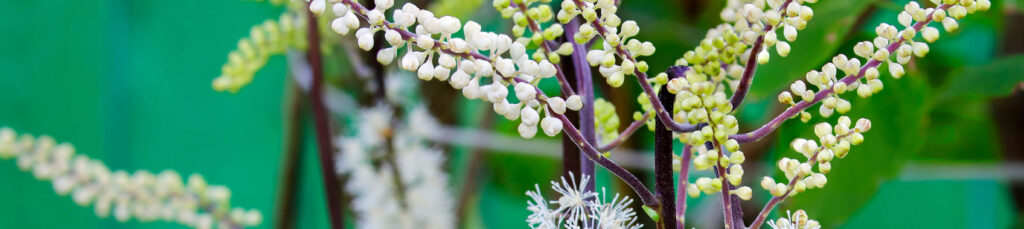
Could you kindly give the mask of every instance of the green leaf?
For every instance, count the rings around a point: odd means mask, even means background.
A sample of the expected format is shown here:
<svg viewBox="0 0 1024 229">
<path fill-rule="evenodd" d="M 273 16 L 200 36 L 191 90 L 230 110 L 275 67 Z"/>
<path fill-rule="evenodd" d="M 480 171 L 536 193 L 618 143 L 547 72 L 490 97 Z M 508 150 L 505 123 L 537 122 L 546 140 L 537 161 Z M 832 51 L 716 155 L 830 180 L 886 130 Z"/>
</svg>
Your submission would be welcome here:
<svg viewBox="0 0 1024 229">
<path fill-rule="evenodd" d="M 946 83 L 939 98 L 943 100 L 962 97 L 983 97 L 988 98 L 1008 95 L 1024 81 L 1024 54 L 1015 56 L 998 59 L 986 65 L 979 67 L 972 67 L 964 69 L 956 73 L 952 73 L 949 79 Z"/>
<path fill-rule="evenodd" d="M 921 148 L 924 141 L 926 119 L 929 108 L 928 101 L 929 88 L 920 76 L 908 76 L 898 80 L 886 79 L 885 90 L 867 99 L 846 97 L 853 103 L 854 109 L 846 115 L 855 121 L 859 118 L 871 119 L 873 128 L 865 134 L 865 141 L 861 145 L 853 146 L 850 153 L 844 158 L 833 160 L 831 173 L 827 174 L 828 184 L 822 189 L 812 189 L 788 199 L 778 210 L 782 212 L 786 210 L 804 209 L 814 218 L 818 220 L 824 225 L 839 225 L 870 200 L 882 182 L 897 174 L 908 159 Z M 774 147 L 776 159 L 783 156 L 807 160 L 790 148 L 788 143 L 795 138 L 816 138 L 813 132 L 813 125 L 825 121 L 819 118 L 807 123 L 790 120 L 780 129 L 778 143 Z M 826 121 L 834 124 L 839 115 L 834 115 Z M 810 110 L 817 110 L 818 106 L 812 106 Z M 775 177 L 785 180 L 781 175 Z"/>
<path fill-rule="evenodd" d="M 773 50 L 769 50 L 772 55 L 770 63 L 758 67 L 754 80 L 754 85 L 750 90 L 750 96 L 757 98 L 772 96 L 785 86 L 797 79 L 802 79 L 806 72 L 815 69 L 819 69 L 823 63 L 831 59 L 841 45 L 857 19 L 868 6 L 877 1 L 872 0 L 868 1 L 823 1 L 809 5 L 814 11 L 814 17 L 809 21 L 805 30 L 800 31 L 797 40 L 792 43 L 793 51 L 785 58 L 779 57 Z"/>
</svg>

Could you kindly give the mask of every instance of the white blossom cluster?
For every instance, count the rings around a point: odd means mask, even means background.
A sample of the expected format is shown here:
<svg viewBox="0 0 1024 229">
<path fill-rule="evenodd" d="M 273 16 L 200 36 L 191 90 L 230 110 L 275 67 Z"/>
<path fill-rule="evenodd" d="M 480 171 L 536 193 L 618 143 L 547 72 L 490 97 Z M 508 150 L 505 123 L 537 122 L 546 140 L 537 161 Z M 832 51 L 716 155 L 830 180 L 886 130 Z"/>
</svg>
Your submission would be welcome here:
<svg viewBox="0 0 1024 229">
<path fill-rule="evenodd" d="M 579 110 L 583 105 L 581 97 L 577 95 L 562 97 L 544 97 L 536 86 L 540 80 L 553 77 L 558 73 L 556 55 L 545 55 L 543 50 L 537 50 L 532 56 L 527 54 L 527 45 L 548 41 L 543 39 L 556 36 L 542 36 L 540 40 L 523 37 L 512 38 L 508 35 L 482 31 L 478 23 L 470 21 L 463 24 L 458 18 L 447 16 L 437 17 L 432 12 L 407 3 L 399 9 L 391 10 L 391 21 L 387 20 L 386 13 L 395 3 L 391 0 L 375 0 L 375 9 L 368 9 L 353 0 L 332 1 L 331 8 L 333 15 L 341 15 L 332 21 L 331 26 L 334 31 L 344 35 L 354 30 L 360 48 L 370 50 L 374 44 L 373 35 L 382 31 L 389 46 L 377 52 L 377 61 L 386 65 L 395 61 L 400 50 L 406 51 L 398 60 L 400 68 L 415 72 L 420 79 L 447 81 L 453 88 L 462 90 L 463 95 L 471 99 L 479 99 L 493 103 L 494 110 L 510 120 L 522 119 L 518 129 L 523 138 L 531 138 L 536 135 L 538 126 L 550 137 L 561 132 L 563 126 L 559 120 L 551 116 L 550 112 L 563 113 L 566 109 Z M 513 17 L 529 17 L 534 21 L 549 21 L 550 13 L 532 7 L 528 12 L 536 12 Z M 324 13 L 328 3 L 324 0 L 313 0 L 309 8 L 315 13 Z M 516 103 L 510 102 L 510 86 L 514 89 Z M 568 54 L 571 50 L 559 49 L 556 53 Z M 452 37 L 456 33 L 462 31 L 463 37 Z M 368 23 L 360 23 L 360 17 Z M 561 33 L 556 28 L 554 34 Z"/>
<path fill-rule="evenodd" d="M 613 0 L 592 0 L 584 1 L 566 0 L 561 3 L 562 8 L 557 15 L 561 23 L 566 23 L 575 16 L 580 16 L 586 21 L 579 26 L 578 31 L 574 36 L 575 43 L 586 44 L 597 36 L 601 38 L 601 50 L 591 50 L 586 53 L 586 59 L 591 66 L 599 66 L 599 73 L 606 78 L 606 82 L 611 86 L 618 87 L 622 85 L 625 76 L 632 75 L 643 76 L 650 66 L 644 61 L 637 61 L 635 57 L 651 55 L 657 50 L 651 42 L 629 39 L 639 34 L 639 27 L 635 21 L 631 20 L 622 21 L 616 14 L 618 7 Z"/>
<path fill-rule="evenodd" d="M 284 12 L 277 21 L 267 19 L 264 23 L 251 27 L 249 37 L 239 40 L 236 50 L 231 51 L 228 56 L 228 62 L 221 67 L 221 75 L 213 80 L 212 85 L 216 91 L 223 91 L 236 92 L 251 82 L 256 72 L 260 70 L 267 62 L 270 56 L 284 53 L 287 47 L 298 48 L 307 47 L 305 38 L 306 22 L 303 17 L 291 12 Z M 284 0 L 272 0 L 276 2 Z"/>
<path fill-rule="evenodd" d="M 803 210 L 798 210 L 794 213 L 787 211 L 787 216 L 778 219 L 774 221 L 768 221 L 767 224 L 773 229 L 819 229 L 822 227 L 818 221 L 810 219 L 806 212 Z"/>
<path fill-rule="evenodd" d="M 848 57 L 842 54 L 835 56 L 830 63 L 825 64 L 820 71 L 814 70 L 807 73 L 804 80 L 798 80 L 790 85 L 790 90 L 780 93 L 778 98 L 781 103 L 796 106 L 797 102 L 812 102 L 821 100 L 823 102 L 818 111 L 821 116 L 828 117 L 835 112 L 842 114 L 851 110 L 851 103 L 839 97 L 843 93 L 855 91 L 861 97 L 868 97 L 883 89 L 879 68 L 884 62 L 891 76 L 898 79 L 905 74 L 904 66 L 911 60 L 912 56 L 923 57 L 930 51 L 927 43 L 934 42 L 940 34 L 936 28 L 928 26 L 931 21 L 940 22 L 948 33 L 958 29 L 957 21 L 970 13 L 987 10 L 991 4 L 989 0 L 932 0 L 936 7 L 924 8 L 914 0 L 904 6 L 904 11 L 899 13 L 898 20 L 902 29 L 896 26 L 883 23 L 876 27 L 875 31 L 878 36 L 872 40 L 857 43 L 854 48 L 855 57 Z M 805 122 L 811 118 L 811 113 L 802 110 L 800 117 Z M 919 33 L 922 41 L 914 41 Z M 816 87 L 818 91 L 812 90 L 810 86 Z"/>
<path fill-rule="evenodd" d="M 590 180 L 589 176 L 583 175 L 577 184 L 574 174 L 569 173 L 569 180 L 561 176 L 561 183 L 554 181 L 550 182 L 553 189 L 560 195 L 557 200 L 548 201 L 543 196 L 538 185 L 535 185 L 535 190 L 526 191 L 526 195 L 530 197 L 527 209 L 532 213 L 526 220 L 531 228 L 551 229 L 564 228 L 605 229 L 638 229 L 644 225 L 636 223 L 636 214 L 633 209 L 629 207 L 633 200 L 625 196 L 620 197 L 617 192 L 611 200 L 607 200 L 607 193 L 603 187 L 601 193 L 584 190 Z M 552 208 L 551 204 L 558 208 Z"/>
<path fill-rule="evenodd" d="M 0 158 L 7 159 L 16 158 L 18 167 L 24 171 L 29 171 L 39 180 L 52 180 L 55 192 L 60 195 L 71 195 L 73 201 L 80 206 L 94 205 L 96 215 L 104 219 L 112 213 L 118 221 L 125 222 L 132 218 L 145 222 L 160 220 L 179 223 L 191 227 L 203 229 L 216 227 L 223 228 L 237 228 L 255 226 L 261 224 L 262 216 L 260 211 L 229 207 L 231 192 L 227 187 L 207 184 L 202 175 L 194 174 L 189 176 L 186 184 L 176 171 L 166 170 L 156 174 L 141 170 L 130 173 L 122 170 L 112 171 L 102 162 L 83 155 L 76 155 L 74 147 L 67 143 L 57 144 L 53 138 L 44 135 L 37 137 L 26 134 L 18 135 L 13 129 L 0 127 Z"/>
<path fill-rule="evenodd" d="M 791 147 L 796 151 L 802 154 L 807 160 L 803 162 L 797 159 L 784 157 L 778 161 L 777 165 L 789 181 L 788 183 L 778 183 L 768 175 L 761 180 L 761 186 L 774 196 L 792 196 L 812 188 L 823 188 L 827 182 L 826 174 L 831 171 L 831 161 L 837 157 L 844 158 L 849 152 L 852 145 L 857 145 L 863 142 L 864 138 L 862 134 L 871 129 L 871 122 L 867 119 L 859 119 L 851 130 L 851 119 L 846 116 L 841 116 L 834 127 L 825 121 L 814 126 L 814 131 L 819 140 L 807 139 L 797 139 L 791 142 Z M 817 164 L 818 173 L 812 170 Z"/>
<path fill-rule="evenodd" d="M 676 64 L 690 66 L 695 72 L 708 75 L 714 83 L 726 82 L 735 91 L 750 57 L 756 58 L 757 64 L 767 64 L 769 59 L 768 49 L 774 46 L 778 55 L 785 58 L 791 50 L 788 42 L 795 42 L 799 30 L 803 30 L 814 14 L 812 9 L 805 4 L 815 3 L 817 0 L 759 0 L 753 1 L 729 0 L 720 15 L 725 23 L 709 30 L 706 36 L 694 50 L 686 52 L 681 59 L 677 60 Z M 690 82 L 686 79 L 682 79 L 669 83 L 677 91 L 684 90 L 697 82 Z M 783 40 L 779 39 L 778 34 L 781 27 Z M 760 42 L 760 50 L 751 49 Z"/>
<path fill-rule="evenodd" d="M 348 177 L 348 181 L 345 185 L 346 191 L 353 196 L 351 206 L 356 215 L 358 228 L 455 228 L 454 205 L 448 187 L 448 175 L 443 172 L 442 167 L 444 160 L 442 152 L 427 145 L 423 137 L 436 131 L 436 123 L 423 107 L 414 108 L 403 123 L 392 120 L 393 112 L 386 104 L 361 110 L 354 123 L 358 123 L 353 136 L 339 136 L 335 142 L 341 152 L 336 156 L 337 172 Z M 391 139 L 389 148 L 386 144 L 388 135 Z M 398 188 L 399 181 L 403 190 Z"/>
</svg>

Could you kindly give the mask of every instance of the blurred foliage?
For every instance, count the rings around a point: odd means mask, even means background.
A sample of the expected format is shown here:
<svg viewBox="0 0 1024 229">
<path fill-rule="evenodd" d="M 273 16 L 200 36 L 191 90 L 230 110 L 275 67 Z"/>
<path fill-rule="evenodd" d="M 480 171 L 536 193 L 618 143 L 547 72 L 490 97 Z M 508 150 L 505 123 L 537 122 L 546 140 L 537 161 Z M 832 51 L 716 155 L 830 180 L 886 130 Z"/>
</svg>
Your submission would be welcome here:
<svg viewBox="0 0 1024 229">
<path fill-rule="evenodd" d="M 239 38 L 247 36 L 249 27 L 278 16 L 283 9 L 266 3 L 245 1 L 200 1 L 150 2 L 106 0 L 95 2 L 67 1 L 52 2 L 0 1 L 1 30 L 0 69 L 7 71 L 0 79 L 0 124 L 74 143 L 81 153 L 103 159 L 115 169 L 174 169 L 185 174 L 195 172 L 205 174 L 211 183 L 226 184 L 234 190 L 235 205 L 260 209 L 266 218 L 261 228 L 272 227 L 282 143 L 281 104 L 286 73 L 285 58 L 275 57 L 256 76 L 253 84 L 234 95 L 214 92 L 209 86 Z M 990 11 L 961 20 L 959 32 L 943 33 L 927 57 L 913 60 L 904 79 L 894 79 L 884 74 L 885 90 L 866 100 L 849 94 L 854 109 L 846 116 L 871 119 L 874 124 L 863 145 L 855 146 L 846 158 L 834 161 L 827 188 L 811 190 L 785 202 L 775 213 L 802 208 L 829 228 L 888 228 L 911 227 L 944 228 L 1004 228 L 1015 220 L 1007 185 L 996 180 L 968 180 L 904 181 L 899 176 L 905 164 L 923 162 L 994 163 L 1003 159 L 989 100 L 1015 92 L 1024 78 L 1024 56 L 999 56 L 999 48 L 1010 41 L 1002 40 L 1007 14 L 1024 9 L 1024 0 L 994 1 Z M 871 1 L 820 1 L 812 6 L 816 16 L 800 34 L 789 57 L 771 56 L 771 63 L 759 67 L 750 96 L 739 111 L 744 128 L 754 128 L 782 110 L 774 96 L 789 83 L 830 60 L 836 53 L 851 53 L 854 42 L 871 38 L 878 22 L 896 24 L 896 13 L 907 0 Z M 469 170 L 473 149 L 449 146 L 454 193 L 466 182 L 465 173 L 478 172 L 476 189 L 470 193 L 467 228 L 522 228 L 527 211 L 524 192 L 539 183 L 542 190 L 561 173 L 558 159 L 488 151 L 480 171 Z M 0 228 L 176 228 L 172 223 L 118 223 L 111 219 L 96 219 L 89 208 L 75 207 L 69 198 L 53 195 L 51 186 L 17 170 L 13 162 L 0 163 L 0 183 L 4 183 L 0 208 Z M 653 72 L 661 72 L 704 37 L 706 30 L 722 22 L 717 18 L 724 1 L 692 0 L 624 1 L 620 17 L 637 21 L 641 28 L 640 39 L 652 41 L 659 49 L 648 61 Z M 300 170 L 295 228 L 327 228 L 313 138 L 305 138 Z M 771 173 L 775 158 L 799 156 L 787 144 L 794 138 L 813 138 L 811 125 L 822 121 L 835 122 L 837 115 L 805 124 L 791 119 L 763 145 L 750 144 L 750 163 L 762 165 L 763 169 L 747 171 L 747 182 L 757 182 L 762 174 Z M 486 0 L 436 0 L 431 7 L 440 15 L 453 15 L 479 22 L 489 31 L 509 32 L 509 20 L 500 18 Z M 351 80 L 351 64 L 342 44 L 325 58 L 330 83 L 344 89 L 361 88 L 365 80 Z M 463 99 L 422 96 L 426 103 L 455 103 L 456 126 L 479 126 L 481 109 L 491 113 L 489 104 Z M 636 109 L 637 84 L 628 82 L 624 87 L 609 90 L 597 84 L 598 93 L 621 109 Z M 623 194 L 633 192 L 599 168 L 596 183 Z M 691 201 L 690 217 L 715 217 L 702 203 L 715 204 L 712 196 Z M 516 124 L 496 116 L 492 131 L 516 137 Z M 650 150 L 650 134 L 640 131 L 625 145 L 640 150 Z M 548 93 L 558 92 L 558 85 L 551 81 L 540 86 Z M 640 179 L 651 180 L 650 170 L 635 170 Z M 630 122 L 632 110 L 625 111 L 620 122 Z M 343 42 L 349 38 L 328 37 L 326 42 Z M 303 126 L 307 135 L 312 124 L 307 119 Z M 700 218 L 687 222 L 716 222 Z M 762 202 L 745 206 L 760 207 Z"/>
</svg>

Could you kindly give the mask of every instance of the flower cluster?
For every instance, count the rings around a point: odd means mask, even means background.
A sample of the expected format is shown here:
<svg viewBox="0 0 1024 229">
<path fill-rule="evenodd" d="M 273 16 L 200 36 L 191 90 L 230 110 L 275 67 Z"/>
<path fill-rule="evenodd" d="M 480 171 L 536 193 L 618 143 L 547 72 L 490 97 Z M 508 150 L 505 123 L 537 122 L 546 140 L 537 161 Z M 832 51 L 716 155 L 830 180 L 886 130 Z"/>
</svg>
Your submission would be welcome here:
<svg viewBox="0 0 1024 229">
<path fill-rule="evenodd" d="M 287 12 L 279 17 L 278 21 L 268 20 L 251 28 L 249 37 L 239 40 L 236 50 L 231 51 L 228 56 L 228 62 L 222 66 L 221 75 L 212 82 L 213 88 L 218 91 L 236 92 L 251 82 L 256 72 L 266 64 L 270 56 L 284 53 L 287 47 L 293 47 L 302 48 L 306 46 L 305 33 L 305 20 L 298 14 Z"/>
<path fill-rule="evenodd" d="M 590 181 L 590 177 L 584 174 L 578 183 L 574 175 L 570 173 L 568 180 L 563 176 L 560 183 L 552 181 L 551 186 L 560 196 L 558 200 L 547 201 L 541 193 L 539 185 L 535 185 L 535 190 L 526 191 L 526 195 L 530 197 L 527 208 L 531 213 L 526 220 L 531 228 L 555 229 L 560 228 L 592 228 L 611 229 L 615 228 L 630 229 L 642 228 L 641 224 L 636 223 L 636 213 L 629 206 L 633 200 L 624 196 L 621 199 L 618 193 L 611 200 L 607 202 L 607 193 L 603 187 L 601 193 L 583 190 Z M 557 208 L 552 209 L 550 204 L 556 204 Z"/>
<path fill-rule="evenodd" d="M 643 75 L 649 68 L 645 61 L 637 61 L 635 57 L 651 55 L 657 50 L 651 42 L 643 42 L 637 39 L 629 39 L 639 34 L 639 27 L 636 22 L 632 20 L 622 21 L 616 14 L 618 8 L 614 0 L 584 1 L 566 0 L 562 2 L 562 8 L 558 14 L 561 23 L 567 23 L 569 19 L 580 16 L 586 21 L 579 26 L 578 31 L 573 38 L 576 43 L 584 44 L 588 43 L 598 35 L 602 40 L 601 50 L 591 50 L 586 53 L 586 60 L 592 66 L 599 66 L 599 71 L 609 85 L 615 87 L 621 86 L 625 76 L 635 74 L 639 77 L 647 77 Z"/>
<path fill-rule="evenodd" d="M 768 224 L 772 229 L 817 229 L 821 228 L 820 223 L 815 220 L 810 219 L 806 212 L 803 210 L 798 210 L 794 213 L 787 211 L 787 217 L 782 217 L 775 221 L 769 221 Z"/>
<path fill-rule="evenodd" d="M 373 34 L 382 31 L 389 46 L 377 52 L 377 60 L 384 65 L 392 63 L 397 57 L 400 50 L 405 51 L 398 63 L 400 68 L 415 72 L 420 79 L 447 81 L 454 89 L 460 89 L 467 98 L 484 100 L 492 103 L 495 111 L 510 120 L 522 119 L 518 129 L 523 138 L 532 138 L 536 134 L 538 126 L 551 137 L 561 132 L 563 124 L 549 113 L 553 112 L 561 114 L 567 109 L 578 110 L 583 106 L 581 97 L 577 95 L 564 97 L 545 97 L 536 86 L 540 80 L 555 76 L 558 72 L 555 55 L 544 55 L 540 49 L 533 55 L 527 55 L 526 46 L 552 40 L 519 37 L 514 40 L 508 35 L 482 31 L 478 23 L 470 21 L 463 24 L 459 19 L 449 16 L 436 17 L 432 12 L 407 3 L 400 8 L 392 10 L 392 21 L 387 20 L 385 12 L 393 6 L 393 0 L 376 0 L 374 9 L 368 9 L 356 2 L 349 0 L 343 0 L 331 6 L 333 13 L 340 16 L 332 21 L 331 26 L 337 33 L 346 34 L 354 29 L 360 48 L 368 50 L 374 45 Z M 512 13 L 516 20 L 550 20 L 542 7 L 528 9 L 526 14 Z M 321 14 L 326 6 L 324 1 L 313 1 L 310 7 L 313 12 Z M 516 103 L 510 102 L 510 86 L 514 89 Z M 360 16 L 368 22 L 365 28 L 359 21 Z M 460 30 L 463 34 L 462 38 L 452 36 Z M 570 52 L 560 48 L 556 53 L 566 54 Z M 551 33 L 560 35 L 560 29 L 554 29 Z M 409 32 L 408 28 L 414 28 L 415 33 Z M 482 84 L 485 79 L 491 83 Z"/>
<path fill-rule="evenodd" d="M 970 13 L 987 10 L 991 3 L 987 0 L 968 0 L 964 1 L 948 0 L 932 0 L 938 6 L 924 9 L 916 2 L 909 2 L 897 18 L 902 29 L 896 26 L 883 23 L 876 27 L 875 31 L 877 35 L 874 39 L 857 43 L 854 47 L 855 58 L 840 54 L 835 56 L 830 63 L 826 63 L 820 70 L 813 70 L 807 73 L 804 81 L 798 80 L 790 85 L 790 90 L 779 94 L 778 99 L 781 103 L 796 107 L 800 106 L 805 107 L 810 104 L 798 104 L 823 102 L 817 111 L 822 117 L 829 117 L 835 112 L 842 114 L 848 112 L 851 108 L 850 102 L 838 96 L 843 93 L 855 91 L 861 97 L 868 97 L 882 90 L 883 84 L 881 80 L 879 67 L 885 62 L 890 76 L 898 79 L 905 74 L 904 65 L 908 63 L 913 56 L 923 57 L 930 51 L 927 43 L 933 42 L 939 37 L 937 28 L 928 26 L 929 22 L 940 21 L 946 31 L 951 32 L 958 29 L 957 21 Z M 801 120 L 807 121 L 812 117 L 809 112 L 801 111 Z M 919 33 L 923 41 L 914 41 Z M 808 85 L 817 87 L 817 91 L 812 90 Z"/>
<path fill-rule="evenodd" d="M 35 137 L 27 134 L 18 135 L 15 131 L 9 128 L 0 128 L 0 158 L 7 159 L 16 158 L 18 167 L 25 171 L 31 171 L 36 178 L 42 180 L 52 180 L 55 192 L 60 195 L 71 195 L 73 201 L 80 206 L 94 205 L 95 213 L 100 217 L 106 217 L 112 213 L 118 221 L 124 222 L 133 217 L 143 222 L 160 220 L 180 223 L 187 226 L 198 228 L 211 228 L 215 225 L 224 228 L 234 228 L 255 226 L 261 223 L 263 217 L 259 211 L 230 207 L 230 190 L 224 186 L 208 185 L 201 175 L 195 174 L 189 176 L 186 184 L 177 172 L 168 170 L 155 174 L 142 170 L 129 173 L 125 171 L 111 171 L 99 160 L 91 159 L 84 155 L 76 155 L 74 147 L 67 143 L 57 144 L 53 138 L 46 136 Z"/>
<path fill-rule="evenodd" d="M 777 165 L 789 181 L 788 183 L 777 183 L 771 177 L 765 176 L 761 182 L 761 186 L 774 196 L 792 196 L 811 188 L 823 188 L 827 182 L 826 174 L 831 170 L 831 161 L 837 157 L 844 158 L 848 153 L 852 145 L 857 145 L 863 142 L 864 138 L 862 134 L 871 129 L 871 122 L 867 119 L 859 119 L 851 130 L 851 119 L 846 116 L 841 116 L 834 127 L 826 122 L 815 125 L 814 130 L 819 140 L 807 139 L 797 139 L 791 142 L 791 147 L 805 157 L 807 161 L 801 162 L 800 160 L 784 157 L 778 161 Z M 817 164 L 818 173 L 812 170 Z"/>
<path fill-rule="evenodd" d="M 436 123 L 423 107 L 414 108 L 403 123 L 397 123 L 392 120 L 393 112 L 388 106 L 381 105 L 363 110 L 353 123 L 358 123 L 354 136 L 341 136 L 335 142 L 341 151 L 336 158 L 338 173 L 348 176 L 348 181 L 345 185 L 346 190 L 353 196 L 352 208 L 356 214 L 359 228 L 455 228 L 453 201 L 448 190 L 448 175 L 444 173 L 442 167 L 444 160 L 443 153 L 426 145 L 422 137 L 436 130 Z"/>
</svg>

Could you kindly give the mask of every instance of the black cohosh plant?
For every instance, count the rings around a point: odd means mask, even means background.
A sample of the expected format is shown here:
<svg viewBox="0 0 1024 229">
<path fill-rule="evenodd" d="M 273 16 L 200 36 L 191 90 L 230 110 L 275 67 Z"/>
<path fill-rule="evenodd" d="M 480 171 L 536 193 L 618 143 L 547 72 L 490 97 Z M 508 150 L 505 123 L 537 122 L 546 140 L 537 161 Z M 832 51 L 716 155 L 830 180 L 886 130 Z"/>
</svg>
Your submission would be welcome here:
<svg viewBox="0 0 1024 229">
<path fill-rule="evenodd" d="M 235 92 L 248 83 L 269 54 L 281 53 L 284 46 L 306 50 L 313 70 L 313 107 L 317 107 L 323 77 L 318 45 L 327 28 L 340 35 L 354 34 L 358 48 L 371 52 L 377 62 L 386 66 L 392 63 L 426 81 L 445 81 L 468 98 L 490 102 L 495 112 L 512 121 L 519 120 L 518 133 L 529 140 L 541 132 L 549 136 L 566 135 L 576 147 L 563 153 L 564 160 L 580 162 L 566 166 L 571 175 L 551 184 L 560 196 L 551 202 L 542 197 L 539 186 L 527 192 L 530 215 L 526 220 L 531 228 L 638 228 L 635 211 L 627 207 L 632 200 L 615 196 L 610 200 L 590 182 L 597 164 L 628 184 L 636 193 L 645 213 L 657 222 L 657 228 L 683 228 L 686 198 L 720 194 L 725 228 L 759 228 L 765 223 L 774 228 L 817 228 L 821 226 L 801 210 L 775 221 L 766 218 L 777 204 L 808 189 L 825 187 L 832 160 L 848 156 L 852 146 L 861 143 L 872 122 L 843 116 L 853 108 L 843 95 L 851 91 L 864 98 L 883 90 L 882 67 L 896 80 L 904 74 L 903 66 L 914 56 L 924 57 L 940 32 L 929 23 L 940 23 L 947 32 L 959 29 L 957 21 L 970 13 L 989 9 L 990 0 L 932 0 L 925 5 L 910 1 L 898 17 L 899 25 L 879 24 L 874 39 L 856 43 L 853 56 L 837 55 L 827 64 L 800 77 L 777 97 L 788 108 L 752 132 L 741 133 L 734 111 L 741 107 L 754 79 L 757 66 L 769 63 L 772 49 L 782 58 L 788 55 L 800 31 L 814 20 L 813 0 L 729 0 L 720 15 L 723 23 L 709 30 L 699 46 L 682 54 L 674 66 L 651 67 L 642 58 L 656 52 L 654 44 L 634 38 L 641 31 L 635 21 L 620 18 L 616 13 L 619 5 L 630 1 L 600 0 L 495 0 L 492 5 L 504 17 L 513 20 L 512 34 L 484 31 L 479 23 L 434 13 L 410 3 L 397 7 L 392 0 L 376 0 L 365 4 L 352 0 L 313 0 L 301 6 L 308 14 L 287 13 L 277 22 L 269 22 L 254 29 L 249 39 L 243 40 L 213 84 L 216 90 Z M 821 117 L 841 116 L 834 122 L 821 122 L 814 127 L 815 138 L 793 140 L 790 146 L 804 158 L 781 158 L 776 165 L 785 175 L 785 181 L 766 176 L 761 179 L 760 186 L 773 196 L 752 222 L 743 222 L 739 202 L 750 200 L 754 190 L 742 185 L 745 157 L 740 145 L 762 139 L 790 118 L 808 122 L 813 115 L 813 105 Z M 607 153 L 645 125 L 655 133 L 655 191 L 650 190 L 642 181 L 607 157 Z M 620 132 L 613 104 L 595 98 L 593 68 L 611 87 L 620 87 L 630 77 L 644 90 L 637 97 L 644 111 L 634 113 L 633 122 Z M 546 94 L 536 85 L 546 80 L 558 81 L 560 91 Z M 712 170 L 714 176 L 689 179 L 690 170 Z M 685 145 L 678 155 L 672 149 L 677 142 Z M 577 122 L 567 116 L 571 111 L 580 114 Z M 321 159 L 332 151 L 321 147 Z M 325 120 L 318 118 L 318 126 L 324 126 Z M 342 214 L 334 210 L 332 217 Z"/>
</svg>

